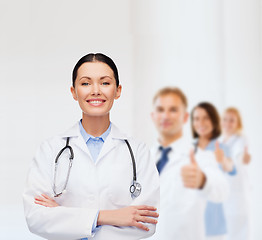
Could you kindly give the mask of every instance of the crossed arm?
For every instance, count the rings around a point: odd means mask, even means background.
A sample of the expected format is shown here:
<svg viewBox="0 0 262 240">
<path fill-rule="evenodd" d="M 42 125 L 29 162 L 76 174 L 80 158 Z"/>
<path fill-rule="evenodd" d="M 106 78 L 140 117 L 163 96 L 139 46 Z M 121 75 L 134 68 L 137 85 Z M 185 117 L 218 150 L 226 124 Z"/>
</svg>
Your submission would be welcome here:
<svg viewBox="0 0 262 240">
<path fill-rule="evenodd" d="M 122 208 L 115 210 L 101 210 L 99 213 L 97 223 L 98 226 L 102 225 L 123 226 L 133 226 L 146 231 L 149 231 L 149 228 L 142 223 L 148 223 L 155 224 L 158 222 L 155 218 L 159 217 L 155 207 L 144 205 L 139 206 L 130 206 Z M 53 199 L 44 193 L 39 196 L 35 196 L 35 204 L 41 205 L 47 207 L 54 208 L 52 207 L 57 207 L 60 205 Z"/>
</svg>

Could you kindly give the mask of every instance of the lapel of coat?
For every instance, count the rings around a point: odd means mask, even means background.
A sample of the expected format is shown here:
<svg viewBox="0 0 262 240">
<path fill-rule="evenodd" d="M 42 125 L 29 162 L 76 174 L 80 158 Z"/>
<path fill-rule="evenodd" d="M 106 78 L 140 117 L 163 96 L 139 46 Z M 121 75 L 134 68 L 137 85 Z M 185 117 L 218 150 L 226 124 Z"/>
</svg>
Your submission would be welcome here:
<svg viewBox="0 0 262 240">
<path fill-rule="evenodd" d="M 87 146 L 80 132 L 79 127 L 79 122 L 77 122 L 73 127 L 69 129 L 61 135 L 61 137 L 67 139 L 65 138 L 70 137 L 69 145 L 73 143 L 74 143 L 74 145 L 88 155 L 88 156 L 92 161 L 92 158 Z M 74 146 L 73 149 L 74 151 Z"/>
</svg>

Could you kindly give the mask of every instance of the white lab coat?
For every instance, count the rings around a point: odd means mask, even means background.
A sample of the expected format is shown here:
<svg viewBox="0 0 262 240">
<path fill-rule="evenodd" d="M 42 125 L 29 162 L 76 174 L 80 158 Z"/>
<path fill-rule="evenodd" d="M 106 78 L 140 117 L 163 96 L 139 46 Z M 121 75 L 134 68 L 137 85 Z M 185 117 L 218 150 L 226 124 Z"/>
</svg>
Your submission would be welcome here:
<svg viewBox="0 0 262 240">
<path fill-rule="evenodd" d="M 180 240 L 205 240 L 205 235 L 204 214 L 207 200 L 211 200 L 215 202 L 220 202 L 226 199 L 229 191 L 228 184 L 224 175 L 219 169 L 212 152 L 206 152 L 199 149 L 196 155 L 196 161 L 206 176 L 206 184 L 202 190 L 185 188 L 182 181 L 181 174 L 181 167 L 190 163 L 189 156 L 189 152 L 193 147 L 191 143 L 184 138 L 180 138 L 180 139 L 171 144 L 172 150 L 168 153 L 169 160 L 160 175 L 160 199 L 159 220 L 157 226 L 155 235 L 150 238 L 156 240 L 171 240 L 175 239 Z M 151 152 L 156 162 L 160 159 L 161 154 L 157 147 L 160 145 L 156 145 Z"/>
<path fill-rule="evenodd" d="M 155 225 L 151 224 L 147 224 L 150 230 L 147 232 L 134 227 L 126 227 L 104 226 L 97 230 L 95 234 L 92 234 L 92 226 L 98 210 L 102 210 L 117 209 L 131 205 L 140 205 L 144 204 L 158 207 L 159 201 L 159 177 L 154 163 L 150 158 L 150 153 L 147 147 L 143 143 L 139 143 L 121 132 L 112 124 L 111 132 L 105 141 L 101 151 L 95 163 L 94 162 L 79 130 L 79 125 L 78 123 L 63 134 L 52 138 L 44 142 L 38 150 L 30 168 L 23 198 L 24 202 L 25 214 L 28 226 L 31 232 L 48 239 L 55 240 L 69 240 L 80 239 L 86 237 L 89 239 L 100 240 L 112 239 L 117 240 L 132 240 L 146 238 L 154 233 L 155 229 Z M 66 193 L 55 199 L 60 205 L 59 207 L 49 208 L 34 203 L 34 197 L 43 193 L 53 197 L 54 160 L 57 154 L 65 145 L 67 137 L 70 137 L 70 145 L 73 149 L 75 155 L 66 191 Z M 142 185 L 142 191 L 139 197 L 133 200 L 129 191 L 133 176 L 132 160 L 127 146 L 123 139 L 128 139 L 133 151 L 136 160 L 137 174 L 137 181 Z M 68 168 L 68 153 L 64 153 L 59 160 L 59 168 L 56 187 L 61 187 L 65 181 Z"/>
<path fill-rule="evenodd" d="M 224 204 L 224 208 L 227 224 L 228 235 L 227 239 L 230 240 L 246 240 L 250 239 L 250 183 L 248 175 L 248 165 L 243 163 L 243 156 L 244 150 L 247 145 L 246 137 L 238 135 L 232 135 L 226 142 L 223 136 L 219 140 L 227 146 L 229 150 L 230 156 L 234 162 L 236 168 L 237 174 L 233 176 L 228 176 L 230 187 L 230 194 L 228 200 Z"/>
</svg>

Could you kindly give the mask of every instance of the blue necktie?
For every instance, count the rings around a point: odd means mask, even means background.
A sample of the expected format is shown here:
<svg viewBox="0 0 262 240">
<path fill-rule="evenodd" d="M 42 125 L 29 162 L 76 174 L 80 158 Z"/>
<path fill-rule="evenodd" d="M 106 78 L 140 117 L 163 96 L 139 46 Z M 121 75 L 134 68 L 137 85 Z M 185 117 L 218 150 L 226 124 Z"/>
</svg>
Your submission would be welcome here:
<svg viewBox="0 0 262 240">
<path fill-rule="evenodd" d="M 159 175 L 166 164 L 168 160 L 168 156 L 167 156 L 171 149 L 171 147 L 165 148 L 164 149 L 161 145 L 159 148 L 162 152 L 161 157 L 157 163 L 157 169 L 159 173 Z"/>
</svg>

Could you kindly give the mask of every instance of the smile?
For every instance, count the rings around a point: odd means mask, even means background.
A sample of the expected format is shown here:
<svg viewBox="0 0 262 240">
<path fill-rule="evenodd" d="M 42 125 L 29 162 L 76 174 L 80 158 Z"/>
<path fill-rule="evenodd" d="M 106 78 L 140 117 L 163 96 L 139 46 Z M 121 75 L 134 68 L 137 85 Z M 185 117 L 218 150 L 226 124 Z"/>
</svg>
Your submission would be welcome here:
<svg viewBox="0 0 262 240">
<path fill-rule="evenodd" d="M 91 99 L 86 101 L 88 102 L 88 103 L 93 106 L 99 106 L 103 105 L 106 100 L 100 99 Z"/>
</svg>

